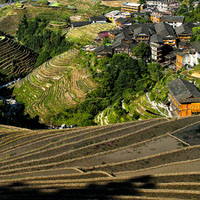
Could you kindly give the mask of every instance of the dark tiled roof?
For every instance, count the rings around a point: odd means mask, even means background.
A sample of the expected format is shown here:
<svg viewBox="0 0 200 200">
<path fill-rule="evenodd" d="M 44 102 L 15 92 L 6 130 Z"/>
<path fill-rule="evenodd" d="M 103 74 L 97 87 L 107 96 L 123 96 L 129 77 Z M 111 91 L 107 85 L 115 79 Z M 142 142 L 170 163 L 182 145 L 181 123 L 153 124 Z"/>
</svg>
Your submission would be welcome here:
<svg viewBox="0 0 200 200">
<path fill-rule="evenodd" d="M 175 59 L 176 57 L 176 53 L 177 52 L 174 51 L 170 52 L 167 56 L 166 54 L 165 58 L 170 59 Z"/>
<path fill-rule="evenodd" d="M 162 18 L 163 22 L 182 22 L 183 23 L 185 17 L 183 16 L 174 16 L 168 15 L 164 15 L 160 18 Z"/>
<path fill-rule="evenodd" d="M 124 35 L 132 35 L 134 34 L 130 31 L 129 26 L 125 26 L 127 27 L 124 27 L 122 31 L 126 34 Z"/>
<path fill-rule="evenodd" d="M 142 25 L 140 24 L 134 23 L 136 24 L 133 24 L 128 27 L 130 32 L 133 33 L 135 32 L 133 31 Z"/>
<path fill-rule="evenodd" d="M 97 34 L 105 33 L 108 33 L 110 31 L 102 31 Z"/>
<path fill-rule="evenodd" d="M 163 41 L 162 37 L 156 34 L 152 35 L 150 38 L 150 42 L 160 43 L 164 42 Z"/>
<path fill-rule="evenodd" d="M 190 42 L 180 41 L 178 44 L 180 49 L 180 46 L 184 47 L 184 49 L 192 48 L 191 47 L 191 43 Z"/>
<path fill-rule="evenodd" d="M 132 41 L 132 37 L 128 34 L 125 33 L 127 32 L 123 32 L 119 33 L 118 35 L 116 35 L 115 39 L 118 40 L 127 40 Z"/>
<path fill-rule="evenodd" d="M 84 26 L 90 24 L 90 22 L 88 21 L 80 21 L 78 22 L 74 22 L 72 23 L 73 27 L 79 27 Z"/>
<path fill-rule="evenodd" d="M 129 43 L 128 45 L 124 40 L 115 40 L 117 41 L 113 42 L 112 46 L 113 48 L 122 47 L 127 47 L 125 48 L 129 47 Z"/>
<path fill-rule="evenodd" d="M 173 80 L 168 83 L 168 88 L 170 92 L 171 92 L 173 96 L 179 103 L 196 102 L 200 102 L 200 93 L 196 87 L 191 83 L 185 80 L 179 78 L 175 80 Z"/>
<path fill-rule="evenodd" d="M 179 35 L 184 33 L 188 33 L 186 34 L 192 35 L 193 33 L 192 34 L 192 29 L 195 25 L 193 23 L 189 22 L 187 23 L 185 23 L 180 26 L 175 28 L 176 34 Z"/>
<path fill-rule="evenodd" d="M 113 50 L 111 46 L 102 45 L 104 46 L 100 46 L 95 49 L 95 52 L 98 54 L 102 52 L 103 51 L 108 54 L 112 54 L 113 52 Z"/>
<path fill-rule="evenodd" d="M 168 24 L 164 22 L 160 22 L 162 23 L 158 23 L 154 25 L 155 27 L 156 33 L 162 37 L 163 38 L 171 36 L 170 38 L 176 38 L 174 31 L 174 29 Z"/>
<path fill-rule="evenodd" d="M 122 31 L 118 29 L 115 29 L 108 31 L 112 34 L 116 35 L 122 32 Z"/>
<path fill-rule="evenodd" d="M 116 21 L 116 22 L 124 24 L 129 23 L 133 23 L 133 19 L 131 18 L 118 18 Z"/>
<path fill-rule="evenodd" d="M 154 30 L 154 28 L 152 24 L 139 24 L 141 25 L 134 30 L 134 35 L 136 36 L 140 34 L 145 34 L 149 36 L 152 34 L 153 34 Z"/>
<path fill-rule="evenodd" d="M 191 46 L 195 49 L 196 52 L 200 52 L 200 41 L 196 41 L 198 42 L 191 42 Z"/>
<path fill-rule="evenodd" d="M 106 21 L 106 17 L 102 15 L 98 16 L 94 16 L 90 18 L 90 21 Z"/>
</svg>

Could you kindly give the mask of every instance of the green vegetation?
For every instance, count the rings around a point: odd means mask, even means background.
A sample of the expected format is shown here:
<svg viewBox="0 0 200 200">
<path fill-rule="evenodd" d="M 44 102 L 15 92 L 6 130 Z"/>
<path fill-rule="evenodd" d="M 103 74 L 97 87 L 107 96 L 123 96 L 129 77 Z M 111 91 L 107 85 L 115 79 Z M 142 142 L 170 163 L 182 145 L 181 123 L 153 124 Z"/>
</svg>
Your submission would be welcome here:
<svg viewBox="0 0 200 200">
<path fill-rule="evenodd" d="M 133 21 L 136 23 L 152 23 L 152 22 L 150 18 L 150 13 L 148 12 L 146 12 L 144 17 L 138 15 L 137 17 L 132 17 Z"/>
<path fill-rule="evenodd" d="M 194 41 L 200 41 L 200 25 L 199 27 L 195 27 L 192 29 L 193 35 L 191 40 Z"/>
<path fill-rule="evenodd" d="M 34 65 L 36 61 L 37 57 L 37 54 L 20 44 L 15 42 L 7 36 L 6 35 L 1 37 L 3 39 L 1 40 L 0 41 L 0 73 L 4 75 L 0 78 L 0 82 L 8 82 L 15 79 L 16 78 L 21 77 L 21 78 L 25 76 L 29 73 L 34 69 Z M 0 36 L 4 34 L 0 32 Z"/>
<path fill-rule="evenodd" d="M 39 56 L 36 63 L 36 67 L 53 57 L 60 54 L 65 51 L 69 49 L 72 45 L 72 43 L 68 42 L 63 35 L 61 31 L 55 32 L 48 29 L 46 27 L 50 21 L 49 22 L 50 19 L 46 17 L 48 16 L 42 15 L 37 17 L 32 20 L 27 20 L 27 19 L 26 15 L 23 15 L 22 19 L 17 32 L 16 35 L 19 41 L 20 41 L 26 46 L 27 46 L 32 49 L 39 54 Z M 69 21 L 69 17 L 65 15 L 65 22 Z"/>
<path fill-rule="evenodd" d="M 90 57 L 87 55 L 83 56 L 83 53 L 76 49 L 72 49 L 60 55 L 55 57 L 37 68 L 23 80 L 16 84 L 13 94 L 15 95 L 18 102 L 25 104 L 25 112 L 30 114 L 32 117 L 39 116 L 41 121 L 49 124 L 51 116 L 59 113 L 64 111 L 65 109 L 74 107 L 85 99 L 86 94 L 95 88 L 96 84 L 91 80 L 91 76 L 88 76 L 87 67 L 90 63 Z"/>
<path fill-rule="evenodd" d="M 113 24 L 89 24 L 89 25 L 78 28 L 74 28 L 68 31 L 67 35 L 66 36 L 67 40 L 74 43 L 74 44 L 78 46 L 82 46 L 92 42 L 97 36 L 97 35 L 100 31 L 104 31 L 109 30 L 116 28 L 117 27 Z"/>
<path fill-rule="evenodd" d="M 151 90 L 150 95 L 150 99 L 153 101 L 160 102 L 164 102 L 162 101 L 167 100 L 168 96 L 168 89 L 167 85 L 170 81 L 175 79 L 178 78 L 178 74 L 172 74 L 171 72 L 167 72 L 161 79 L 161 80 L 157 82 L 153 89 Z"/>
<path fill-rule="evenodd" d="M 195 0 L 189 0 L 187 4 L 185 1 L 182 2 L 180 7 L 176 13 L 174 14 L 178 15 L 185 16 L 185 22 L 199 22 L 200 20 L 200 3 L 195 9 L 192 4 Z"/>
<path fill-rule="evenodd" d="M 139 58 L 148 58 L 150 54 L 150 46 L 144 42 L 140 42 L 133 50 L 133 54 Z"/>
<path fill-rule="evenodd" d="M 101 60 L 97 60 L 95 55 L 89 60 L 93 61 L 89 64 L 89 70 L 92 75 L 94 80 L 99 84 L 99 87 L 94 90 L 87 95 L 85 101 L 81 103 L 78 107 L 69 109 L 64 112 L 59 113 L 59 115 L 49 118 L 55 123 L 77 124 L 81 126 L 94 124 L 94 119 L 97 114 L 102 110 L 106 109 L 103 115 L 110 113 L 110 120 L 112 123 L 137 119 L 139 115 L 134 111 L 131 118 L 127 114 L 121 107 L 121 100 L 124 99 L 134 99 L 138 93 L 143 93 L 153 87 L 158 80 L 162 77 L 161 71 L 162 71 L 161 67 L 155 63 L 147 65 L 144 61 L 141 60 L 137 61 L 133 59 L 126 54 L 116 54 L 111 58 L 102 58 Z M 84 118 L 79 118 L 83 114 Z"/>
</svg>

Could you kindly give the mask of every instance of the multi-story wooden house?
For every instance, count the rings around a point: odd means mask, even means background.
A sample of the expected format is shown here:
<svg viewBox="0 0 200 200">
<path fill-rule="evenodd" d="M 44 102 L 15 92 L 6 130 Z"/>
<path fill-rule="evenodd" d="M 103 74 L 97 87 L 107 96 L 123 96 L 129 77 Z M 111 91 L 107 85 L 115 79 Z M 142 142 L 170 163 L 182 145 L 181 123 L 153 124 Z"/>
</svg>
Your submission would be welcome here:
<svg viewBox="0 0 200 200">
<path fill-rule="evenodd" d="M 158 35 L 155 35 L 155 34 L 151 36 L 150 40 L 151 56 L 152 60 L 156 61 L 154 62 L 158 62 L 162 61 L 163 57 L 163 42 L 162 38 Z"/>
<path fill-rule="evenodd" d="M 171 15 L 175 9 L 179 8 L 180 7 L 180 3 L 176 0 L 161 0 L 157 2 L 159 3 L 158 4 L 157 7 L 158 11 L 163 12 L 166 14 L 167 14 Z"/>
<path fill-rule="evenodd" d="M 195 25 L 193 23 L 189 22 L 187 23 L 185 23 L 180 26 L 175 28 L 176 34 L 178 39 L 182 41 L 189 41 L 191 38 L 193 34 L 192 29 Z"/>
<path fill-rule="evenodd" d="M 127 12 L 134 13 L 141 12 L 143 8 L 141 4 L 126 2 L 125 1 L 122 5 L 121 10 L 123 12 Z"/>
<path fill-rule="evenodd" d="M 108 57 L 106 56 L 111 57 L 113 54 L 113 48 L 110 46 L 102 45 L 104 46 L 100 46 L 95 49 L 95 51 L 98 59 L 99 58 Z"/>
<path fill-rule="evenodd" d="M 183 24 L 184 20 L 185 17 L 183 16 L 177 16 L 163 15 L 161 18 L 162 21 L 170 25 L 174 28 L 181 26 Z"/>
<path fill-rule="evenodd" d="M 123 40 L 116 40 L 112 45 L 114 52 L 115 53 L 125 53 L 129 54 L 133 51 L 130 49 L 130 44 Z"/>
<path fill-rule="evenodd" d="M 112 29 L 114 30 L 110 30 L 109 33 L 109 38 L 112 40 L 114 40 L 117 35 L 121 33 L 121 30 L 117 29 Z"/>
<path fill-rule="evenodd" d="M 174 29 L 168 24 L 164 22 L 159 23 L 154 25 L 157 35 L 160 35 L 158 36 L 162 37 L 163 40 L 163 44 L 166 45 L 175 46 L 176 44 L 176 37 Z"/>
<path fill-rule="evenodd" d="M 116 23 L 117 27 L 122 28 L 125 26 L 129 26 L 133 24 L 133 19 L 131 18 L 118 18 L 117 20 L 116 18 Z"/>
<path fill-rule="evenodd" d="M 153 11 L 150 16 L 151 21 L 154 23 L 158 23 L 162 22 L 162 19 L 163 13 L 158 11 Z"/>
<path fill-rule="evenodd" d="M 154 26 L 151 24 L 140 24 L 140 27 L 139 25 L 136 29 L 135 27 L 134 34 L 134 39 L 138 42 L 144 41 L 149 42 L 150 37 L 154 32 L 155 34 Z"/>
<path fill-rule="evenodd" d="M 193 67 L 198 64 L 199 64 L 200 54 L 200 42 L 191 42 L 191 46 L 190 49 L 188 49 L 182 52 L 177 53 L 176 56 L 176 69 L 179 70 L 184 66 L 189 67 Z"/>
<path fill-rule="evenodd" d="M 106 14 L 105 13 L 105 18 L 106 16 L 107 20 L 115 24 L 117 19 L 122 18 L 130 18 L 131 17 L 131 13 L 127 12 L 123 12 L 116 10 L 110 12 Z"/>
<path fill-rule="evenodd" d="M 191 83 L 185 80 L 179 78 L 177 79 L 172 81 L 168 83 L 169 96 L 170 100 L 170 104 L 171 110 L 175 112 L 179 117 L 189 116 L 200 113 L 200 93 L 196 87 Z"/>
</svg>

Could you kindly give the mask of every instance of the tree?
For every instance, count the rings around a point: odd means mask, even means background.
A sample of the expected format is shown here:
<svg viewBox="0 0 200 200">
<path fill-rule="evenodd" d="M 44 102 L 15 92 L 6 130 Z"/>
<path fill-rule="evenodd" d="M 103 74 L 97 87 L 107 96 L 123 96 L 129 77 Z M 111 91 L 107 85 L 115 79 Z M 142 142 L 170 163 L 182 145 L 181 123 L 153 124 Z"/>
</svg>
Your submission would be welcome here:
<svg viewBox="0 0 200 200">
<path fill-rule="evenodd" d="M 146 0 L 139 0 L 139 4 L 145 4 L 146 2 Z"/>
<path fill-rule="evenodd" d="M 200 26 L 192 28 L 192 29 L 193 34 L 192 41 L 200 41 Z"/>
<path fill-rule="evenodd" d="M 151 79 L 155 82 L 159 81 L 161 79 L 162 75 L 162 70 L 161 66 L 157 63 L 152 63 L 148 64 L 148 72 L 150 73 Z"/>
<path fill-rule="evenodd" d="M 134 55 L 138 57 L 139 58 L 147 58 L 150 54 L 150 46 L 144 42 L 140 42 L 133 50 Z"/>
</svg>

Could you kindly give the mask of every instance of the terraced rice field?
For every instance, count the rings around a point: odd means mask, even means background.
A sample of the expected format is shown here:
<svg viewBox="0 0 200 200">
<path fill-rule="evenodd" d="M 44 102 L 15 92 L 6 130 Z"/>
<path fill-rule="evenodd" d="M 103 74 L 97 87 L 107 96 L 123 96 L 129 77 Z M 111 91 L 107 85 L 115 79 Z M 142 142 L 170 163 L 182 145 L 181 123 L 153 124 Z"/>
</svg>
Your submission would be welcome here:
<svg viewBox="0 0 200 200">
<path fill-rule="evenodd" d="M 0 199 L 98 199 L 150 199 L 154 200 L 171 199 L 200 199 L 200 144 L 196 142 L 195 144 L 190 144 L 191 139 L 187 140 L 182 140 L 181 133 L 186 134 L 190 130 L 194 137 L 194 133 L 200 125 L 200 116 L 191 117 L 178 119 L 174 118 L 170 119 L 163 118 L 159 119 L 153 119 L 110 125 L 58 130 L 30 130 L 0 125 Z"/>
<path fill-rule="evenodd" d="M 22 74 L 26 74 L 30 73 L 33 69 L 37 58 L 37 54 L 34 53 L 34 52 L 6 37 L 4 39 L 0 40 L 0 72 L 7 75 L 8 76 L 18 77 Z"/>
<path fill-rule="evenodd" d="M 72 49 L 48 61 L 36 69 L 22 80 L 17 82 L 14 92 L 18 101 L 24 103 L 26 107 L 26 112 L 30 114 L 33 117 L 37 115 L 44 124 L 43 119 L 47 119 L 49 115 L 53 115 L 62 111 L 66 109 L 74 106 L 84 100 L 86 94 L 95 88 L 96 84 L 93 82 L 88 74 L 86 69 L 81 69 L 81 66 L 78 65 L 75 60 L 80 55 L 78 50 Z"/>
<path fill-rule="evenodd" d="M 88 42 L 90 43 L 96 38 L 98 33 L 101 31 L 106 31 L 117 28 L 116 27 L 116 25 L 108 23 L 107 24 L 103 24 L 93 23 L 95 24 L 90 24 L 86 26 L 74 28 L 70 30 L 69 31 L 66 35 L 66 38 L 70 41 L 77 41 L 82 44 L 88 44 Z"/>
</svg>

